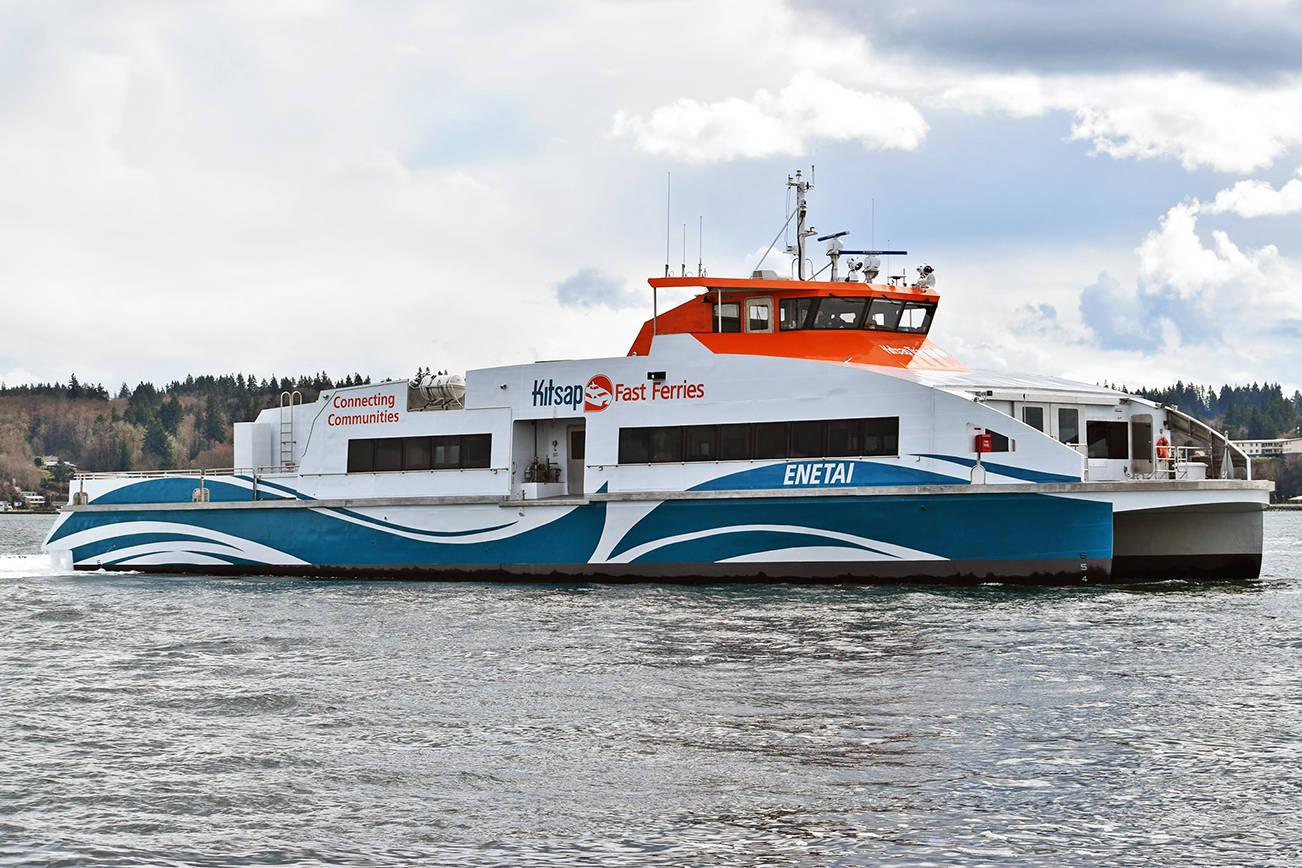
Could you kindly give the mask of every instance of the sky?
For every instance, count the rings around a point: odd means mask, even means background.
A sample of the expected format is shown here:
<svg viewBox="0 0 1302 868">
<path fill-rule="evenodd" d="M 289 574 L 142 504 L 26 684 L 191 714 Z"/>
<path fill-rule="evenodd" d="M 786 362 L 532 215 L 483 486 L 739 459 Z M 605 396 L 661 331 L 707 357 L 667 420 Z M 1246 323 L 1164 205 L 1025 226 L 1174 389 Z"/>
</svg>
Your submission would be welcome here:
<svg viewBox="0 0 1302 868">
<path fill-rule="evenodd" d="M 420 367 L 455 370 L 544 359 L 624 355 L 652 305 L 645 279 L 665 271 L 666 177 L 671 175 L 670 264 L 719 276 L 747 276 L 785 220 L 787 175 L 815 166 L 810 221 L 822 232 L 850 230 L 847 246 L 888 245 L 910 251 L 890 271 L 932 264 L 942 300 L 931 337 L 970 366 L 1136 385 L 1270 381 L 1302 389 L 1302 4 L 1269 0 L 1145 4 L 838 0 L 474 2 L 5 2 L 0 6 L 0 381 L 163 382 L 193 373 L 352 373 L 404 378 Z M 771 254 L 764 266 L 788 271 L 787 257 Z"/>
</svg>

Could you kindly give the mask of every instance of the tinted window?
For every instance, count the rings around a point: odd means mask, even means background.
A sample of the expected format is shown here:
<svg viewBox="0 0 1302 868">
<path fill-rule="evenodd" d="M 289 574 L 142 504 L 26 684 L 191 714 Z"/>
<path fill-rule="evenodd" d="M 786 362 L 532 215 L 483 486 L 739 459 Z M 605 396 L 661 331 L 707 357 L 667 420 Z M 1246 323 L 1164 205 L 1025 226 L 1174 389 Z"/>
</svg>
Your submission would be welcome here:
<svg viewBox="0 0 1302 868">
<path fill-rule="evenodd" d="M 1006 436 L 988 428 L 986 432 L 991 436 L 991 452 L 1010 452 L 1012 441 Z"/>
<path fill-rule="evenodd" d="M 374 441 L 366 438 L 361 440 L 350 440 L 348 446 L 348 459 L 347 472 L 370 472 L 374 470 Z"/>
<path fill-rule="evenodd" d="M 1125 421 L 1087 421 L 1086 428 L 1089 458 L 1118 459 L 1125 459 L 1129 457 L 1128 446 L 1128 427 Z"/>
<path fill-rule="evenodd" d="M 787 458 L 787 424 L 783 422 L 758 424 L 754 426 L 754 457 L 760 459 Z"/>
<path fill-rule="evenodd" d="M 863 321 L 867 303 L 866 299 L 847 299 L 827 297 L 821 299 L 814 317 L 813 329 L 852 329 L 859 328 Z"/>
<path fill-rule="evenodd" d="M 898 433 L 899 421 L 897 417 L 864 420 L 864 455 L 898 455 Z"/>
<path fill-rule="evenodd" d="M 649 439 L 650 428 L 622 428 L 619 435 L 619 451 L 618 455 L 620 464 L 635 464 L 646 463 L 650 460 Z"/>
<path fill-rule="evenodd" d="M 487 434 L 461 435 L 461 468 L 489 468 L 491 463 L 491 435 Z"/>
<path fill-rule="evenodd" d="M 823 433 L 827 423 L 820 421 L 802 421 L 790 423 L 790 436 L 788 457 L 797 458 L 809 458 L 820 457 L 824 456 Z"/>
<path fill-rule="evenodd" d="M 899 454 L 899 417 L 865 419 L 817 420 L 708 426 L 676 426 L 620 429 L 620 463 L 645 463 L 712 460 L 787 459 L 857 456 L 894 456 Z"/>
<path fill-rule="evenodd" d="M 1044 430 L 1044 409 L 1041 407 L 1027 406 L 1023 408 L 1023 422 L 1031 427 L 1043 432 Z"/>
<path fill-rule="evenodd" d="M 815 300 L 811 298 L 781 299 L 779 306 L 779 322 L 782 330 L 793 330 L 809 328 L 809 318 Z"/>
<path fill-rule="evenodd" d="M 650 462 L 676 462 L 682 460 L 682 429 L 676 426 L 655 428 L 650 429 Z"/>
<path fill-rule="evenodd" d="M 426 437 L 410 437 L 403 440 L 403 470 L 428 470 L 431 466 L 430 438 Z"/>
<path fill-rule="evenodd" d="M 730 424 L 719 426 L 719 456 L 721 460 L 744 460 L 750 458 L 749 435 L 751 426 L 747 424 Z"/>
<path fill-rule="evenodd" d="M 402 438 L 384 438 L 375 440 L 375 457 L 374 470 L 379 471 L 396 471 L 402 469 Z"/>
<path fill-rule="evenodd" d="M 399 471 L 421 471 L 435 469 L 486 468 L 490 466 L 491 450 L 491 434 L 450 435 L 433 437 L 382 438 L 350 440 L 348 446 L 348 472 Z"/>
<path fill-rule="evenodd" d="M 433 459 L 432 464 L 435 469 L 452 469 L 460 466 L 460 437 L 455 436 L 451 437 L 433 437 Z"/>
<path fill-rule="evenodd" d="M 700 461 L 717 460 L 717 439 L 715 426 L 710 425 L 684 427 L 684 459 L 688 461 Z"/>
<path fill-rule="evenodd" d="M 828 444 L 826 452 L 827 457 L 855 456 L 864 454 L 862 439 L 862 420 L 833 420 L 828 423 Z"/>
</svg>

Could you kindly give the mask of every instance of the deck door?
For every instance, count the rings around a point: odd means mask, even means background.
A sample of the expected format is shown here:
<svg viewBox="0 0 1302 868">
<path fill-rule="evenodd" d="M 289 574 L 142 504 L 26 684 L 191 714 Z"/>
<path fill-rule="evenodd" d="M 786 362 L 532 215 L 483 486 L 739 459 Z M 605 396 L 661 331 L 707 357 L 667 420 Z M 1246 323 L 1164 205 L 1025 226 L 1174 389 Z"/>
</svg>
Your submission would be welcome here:
<svg viewBox="0 0 1302 868">
<path fill-rule="evenodd" d="M 582 495 L 584 490 L 585 444 L 585 429 L 583 425 L 568 427 L 567 438 L 567 463 L 566 468 L 567 490 L 570 495 Z"/>
</svg>

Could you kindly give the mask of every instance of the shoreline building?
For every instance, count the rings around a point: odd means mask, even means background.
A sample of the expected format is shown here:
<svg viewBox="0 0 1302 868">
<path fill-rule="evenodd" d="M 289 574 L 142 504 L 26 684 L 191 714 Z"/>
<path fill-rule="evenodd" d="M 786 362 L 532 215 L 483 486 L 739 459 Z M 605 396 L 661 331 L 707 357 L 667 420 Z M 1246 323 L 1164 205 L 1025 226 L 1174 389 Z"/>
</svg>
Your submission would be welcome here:
<svg viewBox="0 0 1302 868">
<path fill-rule="evenodd" d="M 1302 454 L 1302 436 L 1293 438 L 1257 439 L 1234 440 L 1232 442 L 1251 458 L 1258 458 L 1273 457 L 1291 454 Z"/>
</svg>

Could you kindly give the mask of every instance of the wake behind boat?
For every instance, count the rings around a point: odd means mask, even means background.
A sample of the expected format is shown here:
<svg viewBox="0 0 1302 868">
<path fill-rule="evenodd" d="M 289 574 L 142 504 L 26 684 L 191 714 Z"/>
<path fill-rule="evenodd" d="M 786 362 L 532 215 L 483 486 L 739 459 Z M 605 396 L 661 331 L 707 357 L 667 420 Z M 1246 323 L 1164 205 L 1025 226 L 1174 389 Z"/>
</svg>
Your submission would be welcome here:
<svg viewBox="0 0 1302 868">
<path fill-rule="evenodd" d="M 1250 460 L 1224 436 L 1177 410 L 1106 388 L 1041 376 L 972 371 L 927 338 L 940 302 L 931 267 L 876 283 L 882 251 L 845 249 L 840 234 L 828 237 L 828 280 L 807 279 L 806 181 L 799 172 L 787 182 L 795 194 L 792 275 L 758 272 L 747 278 L 653 277 L 651 288 L 695 291 L 695 297 L 645 322 L 626 357 L 533 363 L 326 390 L 308 405 L 294 392 L 234 431 L 236 469 L 80 474 L 44 547 L 67 554 L 76 568 L 288 575 L 573 580 L 905 580 L 1055 582 L 1258 576 L 1261 561 L 1262 515 L 1273 483 L 1252 481 Z"/>
</svg>

